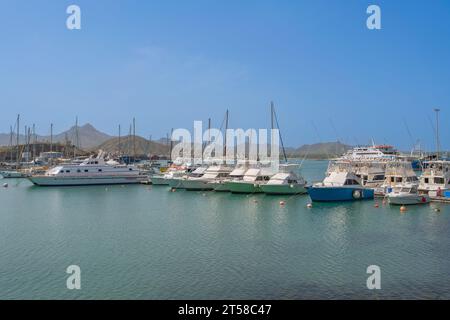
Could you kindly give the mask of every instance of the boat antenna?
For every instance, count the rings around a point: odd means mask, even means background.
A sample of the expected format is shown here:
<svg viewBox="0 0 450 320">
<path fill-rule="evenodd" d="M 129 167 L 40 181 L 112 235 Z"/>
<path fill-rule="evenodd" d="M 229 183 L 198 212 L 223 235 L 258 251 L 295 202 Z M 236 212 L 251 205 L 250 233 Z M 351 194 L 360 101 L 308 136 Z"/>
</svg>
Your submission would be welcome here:
<svg viewBox="0 0 450 320">
<path fill-rule="evenodd" d="M 286 162 L 287 162 L 287 158 L 285 149 L 282 137 L 281 132 L 279 125 L 278 119 L 276 114 L 273 102 L 271 102 L 272 116 L 275 120 L 277 127 L 279 131 L 279 135 L 282 148 L 283 154 L 285 161 Z M 273 124 L 273 119 L 272 120 L 272 126 Z"/>
</svg>

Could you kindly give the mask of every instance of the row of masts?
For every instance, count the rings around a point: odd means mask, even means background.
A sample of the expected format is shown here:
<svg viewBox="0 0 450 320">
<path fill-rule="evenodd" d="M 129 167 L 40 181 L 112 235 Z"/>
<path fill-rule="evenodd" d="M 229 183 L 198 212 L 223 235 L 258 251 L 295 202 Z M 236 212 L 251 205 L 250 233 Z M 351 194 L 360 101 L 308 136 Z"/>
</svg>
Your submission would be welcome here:
<svg viewBox="0 0 450 320">
<path fill-rule="evenodd" d="M 20 137 L 20 114 L 18 114 L 16 120 L 15 128 L 12 126 L 10 126 L 10 139 L 9 143 L 10 155 L 10 162 L 14 157 L 14 151 L 16 152 L 15 159 L 17 165 L 20 165 L 20 161 L 22 157 L 21 153 L 24 151 L 26 154 L 26 160 L 28 161 L 31 154 L 31 158 L 36 157 L 36 145 L 38 142 L 38 137 L 36 133 L 36 127 L 33 123 L 31 127 L 26 125 L 24 127 L 24 140 L 23 147 L 21 150 Z M 76 143 L 73 149 L 73 157 L 75 158 L 77 155 L 77 149 L 80 150 L 80 144 L 78 130 L 78 116 L 75 123 L 75 139 Z M 52 122 L 50 125 L 50 132 L 49 151 L 53 152 L 54 147 L 53 140 L 53 128 L 54 126 Z M 15 147 L 14 144 L 14 134 L 15 136 Z M 66 141 L 68 141 L 67 136 L 66 137 Z"/>
</svg>

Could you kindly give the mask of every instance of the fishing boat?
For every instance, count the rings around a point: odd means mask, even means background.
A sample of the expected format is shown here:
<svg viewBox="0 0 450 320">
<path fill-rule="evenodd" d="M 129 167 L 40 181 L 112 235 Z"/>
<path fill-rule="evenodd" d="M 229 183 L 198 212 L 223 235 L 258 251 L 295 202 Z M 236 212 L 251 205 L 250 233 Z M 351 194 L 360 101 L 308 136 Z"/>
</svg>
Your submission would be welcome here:
<svg viewBox="0 0 450 320">
<path fill-rule="evenodd" d="M 214 185 L 210 183 L 221 179 L 227 178 L 233 170 L 230 166 L 221 164 L 217 165 L 213 165 L 207 168 L 203 175 L 199 177 L 192 176 L 188 177 L 182 181 L 183 188 L 189 191 L 202 190 L 214 190 Z"/>
<path fill-rule="evenodd" d="M 393 188 L 391 192 L 386 195 L 388 200 L 389 204 L 400 205 L 408 205 L 425 204 L 430 202 L 430 197 L 426 194 L 419 194 L 418 189 L 418 183 L 403 183 L 405 184 L 398 185 Z"/>
<path fill-rule="evenodd" d="M 48 170 L 43 174 L 33 174 L 28 179 L 34 184 L 40 186 L 70 186 L 93 185 L 133 184 L 143 182 L 147 177 L 139 173 L 141 172 L 133 165 L 123 165 L 113 161 L 106 162 L 102 152 L 96 157 L 90 157 L 86 159 L 80 164 L 75 164 L 59 165 Z"/>
<path fill-rule="evenodd" d="M 420 193 L 427 194 L 432 197 L 438 197 L 447 195 L 449 193 L 450 185 L 450 161 L 444 160 L 437 160 L 435 161 L 428 161 L 424 162 L 423 167 L 423 172 L 419 180 L 419 187 L 418 189 Z"/>
<path fill-rule="evenodd" d="M 152 185 L 169 185 L 171 180 L 173 179 L 180 178 L 186 175 L 188 171 L 187 167 L 183 166 L 172 165 L 162 174 L 156 174 L 151 176 L 150 179 Z"/>
<path fill-rule="evenodd" d="M 372 199 L 374 196 L 374 190 L 363 186 L 360 178 L 355 175 L 351 170 L 351 167 L 346 164 L 342 163 L 338 166 L 334 165 L 333 171 L 328 172 L 326 177 L 322 182 L 316 183 L 311 186 L 307 187 L 310 197 L 312 201 L 321 201 L 325 202 L 334 201 L 351 201 L 367 199 Z"/>
<path fill-rule="evenodd" d="M 167 180 L 171 189 L 184 189 L 185 187 L 185 181 L 190 178 L 197 179 L 203 177 L 205 173 L 208 168 L 207 166 L 200 166 L 191 172 L 187 171 L 181 174 L 181 173 Z"/>
<path fill-rule="evenodd" d="M 362 185 L 368 188 L 373 188 L 380 187 L 383 183 L 385 179 L 385 172 L 387 163 L 386 159 L 381 159 L 374 160 L 366 160 L 368 159 L 360 160 L 349 160 L 352 167 L 352 170 L 359 179 L 360 177 Z"/>
<path fill-rule="evenodd" d="M 232 181 L 238 181 L 242 180 L 245 174 L 245 173 L 248 169 L 248 161 L 244 160 L 240 160 L 234 169 L 230 172 L 228 176 L 215 179 L 214 181 L 209 182 L 209 184 L 213 187 L 214 191 L 221 192 L 229 192 L 230 190 L 227 184 L 227 182 Z"/>
<path fill-rule="evenodd" d="M 279 170 L 280 171 L 271 177 L 269 181 L 265 184 L 261 185 L 262 191 L 267 194 L 303 194 L 307 192 L 306 186 L 306 182 L 303 177 L 298 175 L 295 171 L 300 166 L 296 164 L 281 164 Z"/>
<path fill-rule="evenodd" d="M 419 181 L 417 176 L 413 169 L 411 162 L 407 161 L 399 160 L 388 162 L 385 172 L 385 178 L 383 184 L 379 187 L 375 187 L 375 194 L 380 195 L 384 195 L 391 192 L 394 187 L 400 184 L 407 183 L 418 184 Z"/>
<path fill-rule="evenodd" d="M 266 168 L 251 168 L 246 171 L 242 179 L 232 180 L 225 182 L 226 188 L 233 193 L 261 193 L 263 192 L 261 188 L 262 185 L 267 183 L 270 179 L 273 174 Z"/>
</svg>

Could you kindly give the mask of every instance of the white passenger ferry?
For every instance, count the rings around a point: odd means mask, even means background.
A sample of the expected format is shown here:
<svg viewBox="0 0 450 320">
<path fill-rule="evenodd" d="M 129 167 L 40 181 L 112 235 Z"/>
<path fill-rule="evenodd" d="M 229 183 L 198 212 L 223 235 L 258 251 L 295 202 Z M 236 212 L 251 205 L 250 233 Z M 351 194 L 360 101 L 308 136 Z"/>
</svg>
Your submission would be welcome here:
<svg viewBox="0 0 450 320">
<path fill-rule="evenodd" d="M 29 179 L 33 184 L 41 186 L 68 186 L 91 185 L 133 184 L 143 182 L 147 177 L 139 173 L 141 172 L 133 165 L 123 165 L 113 161 L 105 161 L 101 152 L 97 157 L 91 157 L 85 160 L 80 164 L 65 164 L 54 167 L 48 170 L 43 174 L 35 174 L 30 176 Z"/>
</svg>

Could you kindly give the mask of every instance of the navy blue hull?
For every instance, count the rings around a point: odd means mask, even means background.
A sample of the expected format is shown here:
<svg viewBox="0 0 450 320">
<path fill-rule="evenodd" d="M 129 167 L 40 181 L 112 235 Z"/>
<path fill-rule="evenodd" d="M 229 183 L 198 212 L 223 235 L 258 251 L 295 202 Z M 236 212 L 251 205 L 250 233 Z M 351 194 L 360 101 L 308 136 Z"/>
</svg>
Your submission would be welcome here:
<svg viewBox="0 0 450 320">
<path fill-rule="evenodd" d="M 374 199 L 374 190 L 372 189 L 359 188 L 341 187 L 313 187 L 308 187 L 308 192 L 313 202 L 314 201 L 320 202 L 341 201 L 354 201 L 359 200 Z"/>
</svg>

